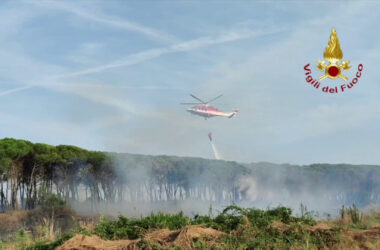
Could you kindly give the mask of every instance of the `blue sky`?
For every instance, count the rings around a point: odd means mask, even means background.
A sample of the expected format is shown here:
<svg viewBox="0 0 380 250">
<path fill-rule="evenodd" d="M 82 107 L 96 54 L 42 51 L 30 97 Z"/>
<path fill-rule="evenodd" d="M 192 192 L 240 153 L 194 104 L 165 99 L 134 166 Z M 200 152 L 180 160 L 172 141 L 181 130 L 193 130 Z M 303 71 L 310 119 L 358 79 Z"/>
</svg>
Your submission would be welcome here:
<svg viewBox="0 0 380 250">
<path fill-rule="evenodd" d="M 162 154 L 211 158 L 213 154 L 207 138 L 208 132 L 213 131 L 216 145 L 225 159 L 246 162 L 268 161 L 272 162 L 306 164 L 319 162 L 380 164 L 379 148 L 380 96 L 379 80 L 380 38 L 378 30 L 380 26 L 380 3 L 373 1 L 334 1 L 331 9 L 331 2 L 281 1 L 240 1 L 236 2 L 220 1 L 1 1 L 0 9 L 0 138 L 11 137 L 52 144 L 72 144 L 89 149 L 147 154 Z M 336 28 L 344 55 L 344 60 L 350 60 L 352 68 L 344 74 L 352 79 L 359 63 L 364 64 L 363 76 L 355 87 L 344 93 L 329 95 L 314 89 L 305 82 L 303 66 L 311 62 L 313 75 L 318 76 L 316 61 L 322 59 L 332 27 Z M 234 119 L 214 118 L 207 120 L 189 114 L 178 103 L 192 101 L 189 92 L 207 100 L 223 93 L 224 97 L 214 103 L 216 107 L 228 111 L 238 108 L 240 113 Z M 338 84 L 328 79 L 324 83 Z"/>
</svg>

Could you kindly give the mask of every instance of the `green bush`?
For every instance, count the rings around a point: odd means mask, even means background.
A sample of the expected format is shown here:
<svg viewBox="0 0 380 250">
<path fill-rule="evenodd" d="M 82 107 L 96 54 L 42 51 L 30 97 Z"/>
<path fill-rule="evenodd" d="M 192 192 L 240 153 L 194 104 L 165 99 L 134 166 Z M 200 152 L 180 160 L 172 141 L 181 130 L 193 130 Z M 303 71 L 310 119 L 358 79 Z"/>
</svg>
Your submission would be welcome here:
<svg viewBox="0 0 380 250">
<path fill-rule="evenodd" d="M 356 224 L 360 223 L 361 219 L 360 213 L 359 210 L 355 204 L 353 204 L 353 206 L 349 208 L 348 212 L 349 212 L 351 219 L 354 224 Z"/>
<path fill-rule="evenodd" d="M 125 238 L 130 239 L 134 239 L 138 238 L 142 236 L 144 232 L 155 229 L 167 228 L 173 230 L 179 229 L 191 224 L 191 219 L 183 214 L 182 212 L 173 215 L 160 212 L 156 214 L 151 213 L 151 215 L 137 219 L 133 218 L 129 219 L 123 216 L 119 216 L 117 221 L 107 219 L 103 219 L 95 228 L 94 233 L 105 239 L 120 239 Z"/>
<path fill-rule="evenodd" d="M 352 206 L 353 207 L 345 207 L 343 204 L 339 211 L 342 222 L 344 220 L 346 216 L 350 216 L 348 217 L 350 218 L 352 223 L 356 225 L 360 223 L 362 221 L 362 217 L 360 212 L 358 208 L 354 203 Z"/>
<path fill-rule="evenodd" d="M 117 220 L 102 218 L 100 222 L 96 226 L 93 232 L 102 238 L 111 240 L 116 239 L 132 239 L 141 238 L 139 246 L 143 248 L 157 249 L 160 247 L 151 242 L 144 240 L 144 235 L 148 232 L 156 229 L 167 228 L 171 230 L 180 229 L 189 225 L 202 225 L 226 232 L 227 234 L 218 240 L 220 248 L 227 249 L 288 249 L 294 246 L 307 249 L 311 247 L 323 248 L 332 246 L 337 240 L 337 231 L 331 230 L 310 230 L 309 226 L 315 224 L 315 221 L 305 208 L 301 217 L 293 216 L 291 208 L 279 207 L 263 210 L 252 208 L 242 208 L 235 205 L 226 207 L 219 215 L 214 217 L 211 213 L 205 216 L 196 215 L 193 219 L 186 216 L 182 213 L 175 214 L 153 213 L 148 216 L 139 218 L 128 218 L 124 216 L 119 216 Z M 199 240 L 194 242 L 195 249 L 208 249 L 207 243 L 203 241 Z M 283 227 L 277 228 L 272 224 L 276 221 L 282 223 Z M 52 249 L 39 247 L 34 249 Z"/>
<path fill-rule="evenodd" d="M 150 216 L 135 220 L 134 223 L 138 226 L 145 229 L 150 229 L 169 228 L 170 230 L 174 230 L 179 229 L 191 224 L 191 219 L 183 214 L 183 212 L 178 213 L 173 215 L 169 214 L 165 214 L 161 212 L 155 214 L 152 213 Z"/>
<path fill-rule="evenodd" d="M 161 249 L 161 246 L 157 243 L 145 240 L 144 235 L 148 232 L 158 229 L 167 228 L 171 230 L 175 230 L 180 229 L 189 225 L 202 225 L 226 232 L 226 234 L 215 242 L 213 247 L 224 249 L 289 249 L 293 247 L 302 249 L 319 248 L 329 248 L 338 242 L 338 236 L 339 230 L 335 229 L 319 229 L 311 230 L 310 225 L 316 224 L 310 212 L 309 214 L 304 206 L 300 217 L 293 216 L 291 208 L 281 207 L 282 206 L 265 210 L 253 208 L 242 208 L 235 205 L 227 206 L 219 215 L 214 217 L 211 213 L 205 216 L 196 215 L 194 218 L 190 218 L 182 213 L 170 214 L 159 213 L 139 218 L 128 218 L 124 216 L 119 216 L 117 220 L 113 220 L 102 217 L 92 233 L 79 226 L 78 222 L 74 220 L 75 227 L 72 232 L 52 242 L 46 241 L 37 242 L 26 248 L 28 235 L 25 231 L 21 231 L 14 236 L 15 240 L 28 250 L 51 250 L 62 244 L 76 234 L 83 234 L 90 235 L 93 233 L 104 239 L 112 240 L 115 239 L 133 239 L 142 238 L 138 245 L 141 249 Z M 195 249 L 209 249 L 207 242 L 201 239 L 197 239 L 193 242 Z M 345 213 L 356 216 L 360 219 L 359 212 L 355 206 L 350 210 L 345 208 Z"/>
</svg>

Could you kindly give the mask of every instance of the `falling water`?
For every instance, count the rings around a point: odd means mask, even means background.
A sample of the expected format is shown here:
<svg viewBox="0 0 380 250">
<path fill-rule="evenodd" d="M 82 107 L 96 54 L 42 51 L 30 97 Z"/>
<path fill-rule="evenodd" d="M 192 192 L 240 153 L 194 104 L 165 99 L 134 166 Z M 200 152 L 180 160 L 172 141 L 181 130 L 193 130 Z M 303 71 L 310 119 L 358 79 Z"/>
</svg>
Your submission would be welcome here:
<svg viewBox="0 0 380 250">
<path fill-rule="evenodd" d="M 213 151 L 215 158 L 215 159 L 219 160 L 222 159 L 222 158 L 215 145 L 213 141 L 210 141 Z"/>
</svg>

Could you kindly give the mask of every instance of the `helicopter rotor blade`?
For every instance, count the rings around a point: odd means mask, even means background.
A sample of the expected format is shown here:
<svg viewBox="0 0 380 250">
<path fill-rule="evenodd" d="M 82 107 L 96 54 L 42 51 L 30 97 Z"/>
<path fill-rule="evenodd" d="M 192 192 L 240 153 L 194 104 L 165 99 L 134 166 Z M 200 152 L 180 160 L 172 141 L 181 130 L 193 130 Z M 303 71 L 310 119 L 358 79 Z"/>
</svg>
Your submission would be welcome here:
<svg viewBox="0 0 380 250">
<path fill-rule="evenodd" d="M 190 94 L 190 96 L 204 104 L 205 104 L 207 103 L 203 101 L 197 97 L 192 94 Z"/>
<path fill-rule="evenodd" d="M 223 96 L 223 94 L 220 95 L 212 99 L 205 103 L 206 104 L 214 101 L 219 98 Z"/>
<path fill-rule="evenodd" d="M 179 104 L 186 105 L 198 105 L 202 103 L 181 103 Z"/>
</svg>

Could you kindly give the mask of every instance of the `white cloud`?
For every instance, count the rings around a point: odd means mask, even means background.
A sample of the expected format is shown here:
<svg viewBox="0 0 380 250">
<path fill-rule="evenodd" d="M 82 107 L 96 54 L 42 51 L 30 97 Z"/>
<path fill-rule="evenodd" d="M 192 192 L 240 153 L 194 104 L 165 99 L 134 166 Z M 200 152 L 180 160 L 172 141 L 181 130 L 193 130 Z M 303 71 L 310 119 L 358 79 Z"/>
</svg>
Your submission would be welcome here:
<svg viewBox="0 0 380 250">
<path fill-rule="evenodd" d="M 32 12 L 21 9 L 18 9 L 7 6 L 9 8 L 0 9 L 0 40 L 6 39 L 7 38 L 12 35 L 17 34 L 25 23 L 36 15 L 36 13 L 32 13 Z"/>
<path fill-rule="evenodd" d="M 266 35 L 273 34 L 284 31 L 284 29 L 274 29 L 274 30 L 258 32 L 243 30 L 245 31 L 236 31 L 225 33 L 219 36 L 213 37 L 211 36 L 203 37 L 180 43 L 167 47 L 152 49 L 140 52 L 127 56 L 125 59 L 106 64 L 100 66 L 87 69 L 76 72 L 62 74 L 60 75 L 54 76 L 55 79 L 71 77 L 90 74 L 97 73 L 110 69 L 128 66 L 132 65 L 156 58 L 166 54 L 191 51 L 207 47 L 213 45 L 221 44 L 235 41 L 243 39 L 258 37 Z"/>
<path fill-rule="evenodd" d="M 168 42 L 172 42 L 178 40 L 178 39 L 171 35 L 167 34 L 128 20 L 115 18 L 115 17 L 108 16 L 102 13 L 92 13 L 86 10 L 82 7 L 78 6 L 78 4 L 72 5 L 67 1 L 34 1 L 33 3 L 37 5 L 42 7 L 64 11 L 75 15 L 85 19 L 105 25 L 111 27 L 122 29 L 139 33 L 149 38 L 156 40 L 160 40 Z"/>
<path fill-rule="evenodd" d="M 106 85 L 97 85 L 75 84 L 76 83 L 68 84 L 53 84 L 49 83 L 44 85 L 46 87 L 54 89 L 54 90 L 73 94 L 77 95 L 92 102 L 110 106 L 118 109 L 133 115 L 146 118 L 153 118 L 157 117 L 155 113 L 143 110 L 140 106 L 128 101 L 128 100 L 116 97 L 119 90 L 121 89 L 110 86 L 105 88 Z"/>
<path fill-rule="evenodd" d="M 213 45 L 236 41 L 238 40 L 272 34 L 283 31 L 283 29 L 274 29 L 276 30 L 262 32 L 244 31 L 240 32 L 234 31 L 225 33 L 219 36 L 213 37 L 209 36 L 191 40 L 186 42 L 179 43 L 166 48 L 153 49 L 133 54 L 122 60 L 96 67 L 87 69 L 81 71 L 70 73 L 66 73 L 49 77 L 48 76 L 49 82 L 45 81 L 35 81 L 35 83 L 28 82 L 28 87 L 14 89 L 3 92 L 2 96 L 9 94 L 31 88 L 31 85 L 34 86 L 46 87 L 75 94 L 92 101 L 120 108 L 133 114 L 136 115 L 148 117 L 154 117 L 154 114 L 140 110 L 137 112 L 137 108 L 123 100 L 119 100 L 113 97 L 108 97 L 103 93 L 93 88 L 92 87 L 93 92 L 89 91 L 91 88 L 81 88 L 79 85 L 76 87 L 72 85 L 65 87 L 64 83 L 60 85 L 57 81 L 61 79 L 71 77 L 101 72 L 109 69 L 128 66 L 143 62 L 166 54 L 171 53 L 191 51 Z"/>
<path fill-rule="evenodd" d="M 5 91 L 0 92 L 0 96 L 4 96 L 7 95 L 21 91 L 22 91 L 32 88 L 32 86 L 22 86 L 24 87 L 19 87 L 10 89 Z"/>
</svg>

